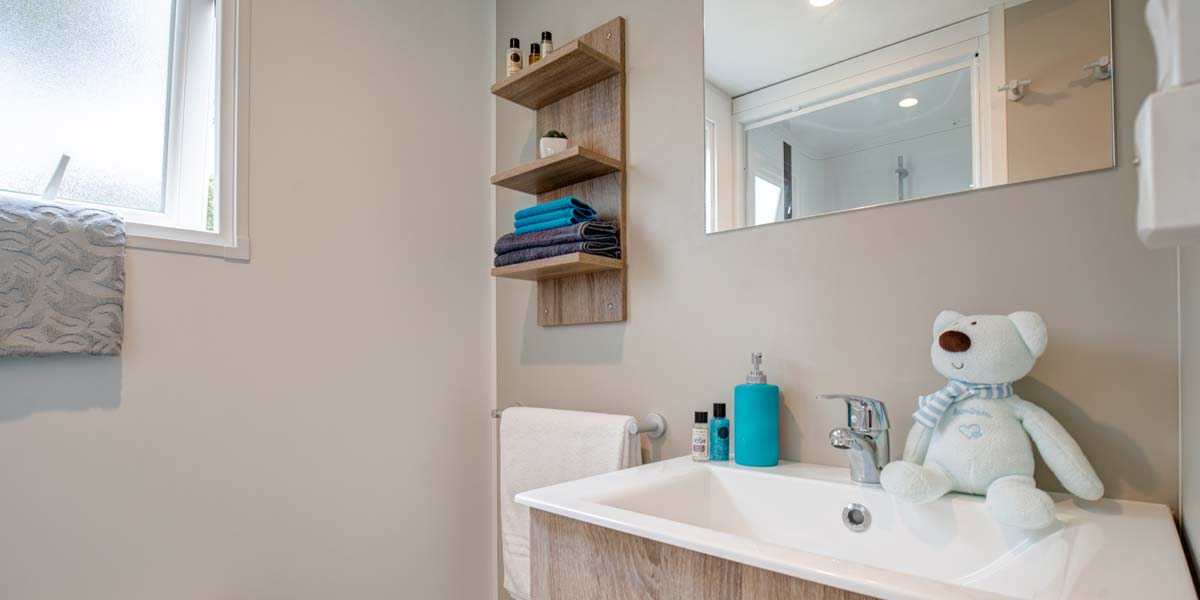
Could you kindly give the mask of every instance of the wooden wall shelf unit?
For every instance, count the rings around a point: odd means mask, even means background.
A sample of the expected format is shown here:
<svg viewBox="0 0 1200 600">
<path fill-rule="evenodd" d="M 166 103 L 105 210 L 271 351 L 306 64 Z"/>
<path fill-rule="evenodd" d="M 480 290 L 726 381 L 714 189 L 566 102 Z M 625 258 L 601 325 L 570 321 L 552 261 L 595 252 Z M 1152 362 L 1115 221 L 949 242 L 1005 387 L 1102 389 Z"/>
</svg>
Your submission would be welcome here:
<svg viewBox="0 0 1200 600">
<path fill-rule="evenodd" d="M 493 185 L 531 194 L 538 194 L 564 187 L 611 173 L 619 172 L 622 168 L 621 161 L 577 146 L 573 146 L 564 151 L 495 175 L 490 179 Z"/>
<path fill-rule="evenodd" d="M 519 74 L 496 83 L 490 90 L 497 96 L 537 111 L 537 136 L 551 129 L 565 132 L 573 146 L 561 153 L 498 173 L 490 179 L 494 185 L 536 195 L 538 204 L 569 196 L 576 196 L 597 210 L 600 220 L 618 223 L 623 258 L 619 260 L 585 254 L 575 254 L 492 269 L 492 276 L 537 281 L 538 325 L 551 326 L 625 321 L 627 307 L 626 238 L 626 129 L 625 20 L 619 16 L 560 48 Z"/>
<path fill-rule="evenodd" d="M 491 274 L 496 277 L 527 280 L 532 281 L 544 281 L 556 278 L 605 271 L 622 269 L 623 265 L 620 260 L 583 253 L 576 253 L 501 267 L 493 268 Z"/>
<path fill-rule="evenodd" d="M 514 76 L 493 85 L 491 89 L 493 94 L 534 110 L 541 108 L 621 73 L 624 69 L 621 63 L 581 40 L 575 40 L 555 50 L 548 56 Z"/>
</svg>

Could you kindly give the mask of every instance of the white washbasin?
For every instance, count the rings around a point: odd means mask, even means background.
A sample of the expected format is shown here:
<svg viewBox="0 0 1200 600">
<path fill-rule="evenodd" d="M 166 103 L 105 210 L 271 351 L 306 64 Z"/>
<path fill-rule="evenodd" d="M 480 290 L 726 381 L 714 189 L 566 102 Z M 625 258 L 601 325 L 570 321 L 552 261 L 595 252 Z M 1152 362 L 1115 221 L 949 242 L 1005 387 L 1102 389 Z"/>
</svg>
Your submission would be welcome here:
<svg viewBox="0 0 1200 600">
<path fill-rule="evenodd" d="M 913 506 L 894 500 L 877 486 L 852 483 L 847 469 L 789 462 L 773 468 L 746 468 L 727 463 L 697 463 L 683 457 L 521 493 L 515 501 L 527 506 L 726 559 L 873 596 L 899 599 L 958 598 L 1113 598 L 1196 599 L 1171 511 L 1165 505 L 1113 500 L 1086 502 L 1055 494 L 1061 525 L 1033 534 L 999 526 L 990 517 L 981 498 L 952 494 L 925 506 Z M 842 521 L 842 509 L 853 502 L 867 507 L 872 521 L 867 531 L 853 532 Z"/>
</svg>

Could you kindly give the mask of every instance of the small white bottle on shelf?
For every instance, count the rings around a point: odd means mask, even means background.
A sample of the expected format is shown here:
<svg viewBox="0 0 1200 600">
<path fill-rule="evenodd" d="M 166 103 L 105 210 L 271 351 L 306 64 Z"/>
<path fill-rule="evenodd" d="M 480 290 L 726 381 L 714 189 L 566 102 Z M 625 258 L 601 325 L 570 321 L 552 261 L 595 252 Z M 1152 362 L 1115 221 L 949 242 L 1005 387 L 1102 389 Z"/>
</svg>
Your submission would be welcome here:
<svg viewBox="0 0 1200 600">
<path fill-rule="evenodd" d="M 709 435 L 708 414 L 704 411 L 696 411 L 692 433 L 691 455 L 693 460 L 697 462 L 708 462 L 710 459 L 709 448 Z"/>
<path fill-rule="evenodd" d="M 506 59 L 506 75 L 510 77 L 521 72 L 523 68 L 523 56 L 520 46 L 520 42 L 518 38 L 510 38 L 510 44 Z"/>
</svg>

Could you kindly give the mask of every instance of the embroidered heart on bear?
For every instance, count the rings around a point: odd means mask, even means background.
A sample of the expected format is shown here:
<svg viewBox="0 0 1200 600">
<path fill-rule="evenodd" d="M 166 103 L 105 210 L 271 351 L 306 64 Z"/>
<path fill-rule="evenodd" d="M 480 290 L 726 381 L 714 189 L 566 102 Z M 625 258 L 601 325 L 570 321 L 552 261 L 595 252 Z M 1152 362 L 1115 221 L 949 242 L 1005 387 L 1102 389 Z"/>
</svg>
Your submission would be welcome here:
<svg viewBox="0 0 1200 600">
<path fill-rule="evenodd" d="M 982 427 L 978 424 L 973 424 L 969 425 L 960 425 L 958 428 L 959 432 L 965 437 L 969 439 L 976 439 L 983 436 Z"/>
</svg>

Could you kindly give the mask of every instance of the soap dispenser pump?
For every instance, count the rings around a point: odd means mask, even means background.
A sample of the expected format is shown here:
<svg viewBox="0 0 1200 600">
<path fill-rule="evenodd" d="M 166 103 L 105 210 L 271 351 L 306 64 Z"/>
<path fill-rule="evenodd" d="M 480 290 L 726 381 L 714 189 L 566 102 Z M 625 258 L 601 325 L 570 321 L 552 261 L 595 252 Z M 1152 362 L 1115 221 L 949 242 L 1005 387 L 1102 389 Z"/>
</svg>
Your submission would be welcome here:
<svg viewBox="0 0 1200 600">
<path fill-rule="evenodd" d="M 737 464 L 745 466 L 764 467 L 777 465 L 779 461 L 779 387 L 767 383 L 766 374 L 761 370 L 762 354 L 754 352 L 751 356 L 752 370 L 747 376 L 745 384 L 736 386 L 734 396 L 734 459 Z"/>
</svg>

